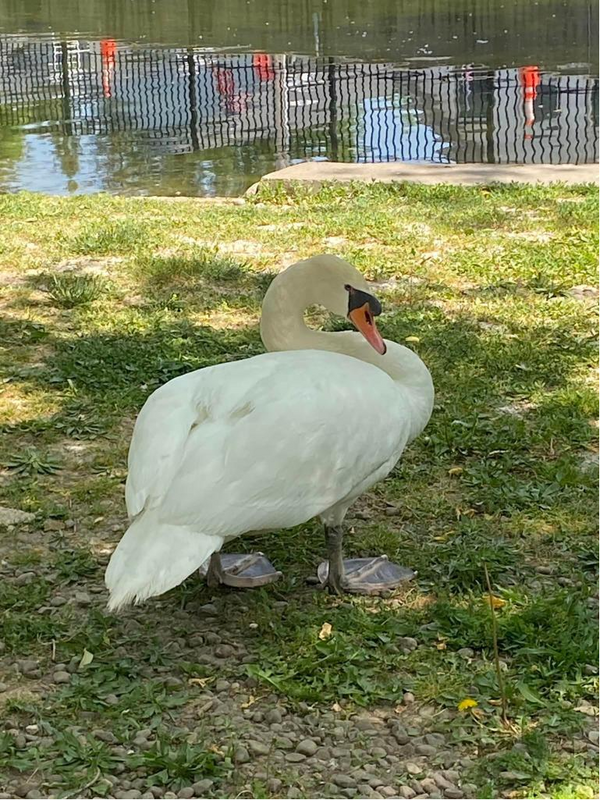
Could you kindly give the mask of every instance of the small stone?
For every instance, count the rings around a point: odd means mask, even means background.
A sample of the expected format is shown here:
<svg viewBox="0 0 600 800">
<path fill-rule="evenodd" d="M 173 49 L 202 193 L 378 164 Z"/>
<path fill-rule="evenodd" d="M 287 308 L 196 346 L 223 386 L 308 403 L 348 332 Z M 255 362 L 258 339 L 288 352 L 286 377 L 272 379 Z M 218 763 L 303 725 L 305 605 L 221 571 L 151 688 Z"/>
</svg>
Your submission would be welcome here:
<svg viewBox="0 0 600 800">
<path fill-rule="evenodd" d="M 109 705 L 116 705 L 120 702 L 118 697 L 114 694 L 109 694 L 104 698 L 104 702 Z"/>
<path fill-rule="evenodd" d="M 454 800 L 458 800 L 464 797 L 464 791 L 456 786 L 452 786 L 454 787 L 449 787 L 444 790 L 445 797 Z"/>
<path fill-rule="evenodd" d="M 17 666 L 20 672 L 24 674 L 28 674 L 38 670 L 39 666 L 38 662 L 34 660 L 29 659 L 27 660 L 21 660 L 17 662 Z"/>
<path fill-rule="evenodd" d="M 74 601 L 79 605 L 87 606 L 91 604 L 91 599 L 90 595 L 86 592 L 80 591 L 76 591 L 73 597 Z"/>
<path fill-rule="evenodd" d="M 418 641 L 412 637 L 401 637 L 396 641 L 401 650 L 405 651 L 410 652 L 414 650 L 418 647 Z"/>
<path fill-rule="evenodd" d="M 296 752 L 288 752 L 285 756 L 285 760 L 291 763 L 298 763 L 304 761 L 306 758 L 306 756 L 300 753 Z"/>
<path fill-rule="evenodd" d="M 418 755 L 431 756 L 436 755 L 436 749 L 434 746 L 427 744 L 419 744 L 415 746 L 415 751 Z"/>
<path fill-rule="evenodd" d="M 416 793 L 412 788 L 406 785 L 403 785 L 399 787 L 398 793 L 401 798 L 405 798 L 406 800 L 410 800 L 415 797 Z"/>
<path fill-rule="evenodd" d="M 183 788 L 178 792 L 177 797 L 184 800 L 188 800 L 194 796 L 195 792 L 192 786 L 188 786 Z"/>
<path fill-rule="evenodd" d="M 314 756 L 318 749 L 318 745 L 314 741 L 310 739 L 304 739 L 298 744 L 296 748 L 297 752 L 302 754 L 308 757 Z"/>
<path fill-rule="evenodd" d="M 115 743 L 117 740 L 115 736 L 112 732 L 101 729 L 93 729 L 92 732 L 92 736 L 101 741 L 108 743 Z"/>
<path fill-rule="evenodd" d="M 406 762 L 405 767 L 406 771 L 410 774 L 414 775 L 421 774 L 424 770 L 414 762 Z"/>
<path fill-rule="evenodd" d="M 29 572 L 24 572 L 17 576 L 13 581 L 15 585 L 27 585 L 33 582 L 33 580 L 37 577 L 34 572 L 28 571 Z"/>
<path fill-rule="evenodd" d="M 590 675 L 596 675 L 598 672 L 598 667 L 594 665 L 586 664 L 584 667 L 584 673 Z"/>
<path fill-rule="evenodd" d="M 373 747 L 371 750 L 371 755 L 376 758 L 385 758 L 387 755 L 387 750 L 383 748 L 379 747 Z"/>
<path fill-rule="evenodd" d="M 36 724 L 30 724 L 32 725 L 27 725 L 25 728 L 26 732 L 30 734 L 37 734 L 39 731 L 39 726 Z"/>
<path fill-rule="evenodd" d="M 28 793 L 36 789 L 37 784 L 33 783 L 20 783 L 15 786 L 13 791 L 16 796 L 20 798 L 26 798 Z"/>
<path fill-rule="evenodd" d="M 355 788 L 357 784 L 355 779 L 348 775 L 343 773 L 334 773 L 331 778 L 331 781 L 337 786 L 341 788 Z"/>
<path fill-rule="evenodd" d="M 0 526 L 6 526 L 20 524 L 26 524 L 31 522 L 35 519 L 35 515 L 29 512 L 25 512 L 21 510 L 7 507 L 0 507 Z"/>
<path fill-rule="evenodd" d="M 0 693 L 3 693 L 7 691 L 9 687 L 8 684 L 4 683 L 5 682 L 0 682 Z"/>
<path fill-rule="evenodd" d="M 389 506 L 385 508 L 385 514 L 388 516 L 395 516 L 399 515 L 403 512 L 400 508 L 393 506 Z"/>
<path fill-rule="evenodd" d="M 405 728 L 398 726 L 393 729 L 392 734 L 398 743 L 398 744 L 402 745 L 406 744 L 411 740 Z"/>
<path fill-rule="evenodd" d="M 284 750 L 290 750 L 294 749 L 294 745 L 291 739 L 286 737 L 282 736 L 276 738 L 275 743 L 278 748 Z"/>
<path fill-rule="evenodd" d="M 551 575 L 554 573 L 554 569 L 552 566 L 548 565 L 538 565 L 535 569 L 538 574 L 547 575 Z"/>
<path fill-rule="evenodd" d="M 269 710 L 265 714 L 265 721 L 269 724 L 280 724 L 282 721 L 282 715 L 278 708 L 274 708 Z"/>
<path fill-rule="evenodd" d="M 71 679 L 71 675 L 65 671 L 58 671 L 53 674 L 52 679 L 54 683 L 61 684 L 69 683 Z"/>
<path fill-rule="evenodd" d="M 283 783 L 280 779 L 276 778 L 272 778 L 267 781 L 267 788 L 271 794 L 279 794 L 282 787 Z"/>
<path fill-rule="evenodd" d="M 249 750 L 256 755 L 268 755 L 271 748 L 267 745 L 261 742 L 255 740 L 251 740 L 247 742 Z"/>
<path fill-rule="evenodd" d="M 465 647 L 463 648 L 462 648 L 457 651 L 457 655 L 463 658 L 468 659 L 473 658 L 475 654 L 473 650 L 471 648 Z"/>
<path fill-rule="evenodd" d="M 425 778 L 420 781 L 420 783 L 423 791 L 429 794 L 439 794 L 439 790 L 437 785 L 435 781 L 431 778 Z"/>
<path fill-rule="evenodd" d="M 201 614 L 208 616 L 214 616 L 218 615 L 218 610 L 215 605 L 211 603 L 206 604 L 202 605 L 198 609 Z"/>
<path fill-rule="evenodd" d="M 43 527 L 45 531 L 61 531 L 64 527 L 64 523 L 62 520 L 49 518 L 50 519 L 45 520 Z"/>
<path fill-rule="evenodd" d="M 599 732 L 597 729 L 588 731 L 587 736 L 587 737 L 594 745 L 598 746 L 599 742 Z"/>
<path fill-rule="evenodd" d="M 231 686 L 230 682 L 224 679 L 218 679 L 215 685 L 215 690 L 217 693 L 227 691 Z"/>
<path fill-rule="evenodd" d="M 248 751 L 244 746 L 239 745 L 235 748 L 233 758 L 234 762 L 238 764 L 242 764 L 246 763 L 250 761 L 250 755 Z"/>
<path fill-rule="evenodd" d="M 414 703 L 415 701 L 415 695 L 411 692 L 405 692 L 403 696 L 403 704 L 405 705 L 409 705 Z"/>
<path fill-rule="evenodd" d="M 225 644 L 221 644 L 215 648 L 215 655 L 219 658 L 229 658 L 235 655 L 235 649 L 231 645 Z"/>
<path fill-rule="evenodd" d="M 432 777 L 437 787 L 441 789 L 452 788 L 453 784 L 443 776 L 440 772 L 435 772 L 437 773 L 433 773 Z"/>
<path fill-rule="evenodd" d="M 381 795 L 385 797 L 393 797 L 396 795 L 396 791 L 393 786 L 385 785 L 379 787 L 378 790 Z"/>
<path fill-rule="evenodd" d="M 213 785 L 214 781 L 211 779 L 205 779 L 195 782 L 192 786 L 193 791 L 194 789 L 194 794 L 201 797 L 210 790 Z"/>
<path fill-rule="evenodd" d="M 63 606 L 68 602 L 66 598 L 59 595 L 56 596 L 50 599 L 50 604 L 54 607 L 58 607 Z"/>
</svg>

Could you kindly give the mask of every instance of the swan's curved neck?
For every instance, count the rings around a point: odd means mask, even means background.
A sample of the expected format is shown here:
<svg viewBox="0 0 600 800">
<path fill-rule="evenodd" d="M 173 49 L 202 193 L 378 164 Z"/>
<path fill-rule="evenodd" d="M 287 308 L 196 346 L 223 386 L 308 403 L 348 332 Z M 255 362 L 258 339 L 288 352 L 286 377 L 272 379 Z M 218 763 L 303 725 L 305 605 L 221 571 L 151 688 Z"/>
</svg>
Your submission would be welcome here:
<svg viewBox="0 0 600 800">
<path fill-rule="evenodd" d="M 326 305 L 319 297 L 319 281 L 307 281 L 305 276 L 293 274 L 286 275 L 287 281 L 276 279 L 270 287 L 263 302 L 260 328 L 262 341 L 268 351 L 307 350 L 323 350 L 347 355 L 372 364 L 387 373 L 396 384 L 410 410 L 412 422 L 411 439 L 417 436 L 425 427 L 431 415 L 434 398 L 434 390 L 430 373 L 420 358 L 410 349 L 394 342 L 386 341 L 388 348 L 384 356 L 379 355 L 358 332 L 327 332 L 311 329 L 305 324 L 304 313 L 309 306 L 317 304 Z"/>
</svg>

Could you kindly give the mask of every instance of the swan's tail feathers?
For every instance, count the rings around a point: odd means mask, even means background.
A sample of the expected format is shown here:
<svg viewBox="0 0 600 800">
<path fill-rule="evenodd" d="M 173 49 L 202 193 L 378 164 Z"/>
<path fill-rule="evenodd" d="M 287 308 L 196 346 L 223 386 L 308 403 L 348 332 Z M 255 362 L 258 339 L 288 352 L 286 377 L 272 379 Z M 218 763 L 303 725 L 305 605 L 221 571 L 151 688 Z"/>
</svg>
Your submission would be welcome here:
<svg viewBox="0 0 600 800">
<path fill-rule="evenodd" d="M 150 597 L 162 594 L 178 585 L 205 562 L 214 552 L 220 550 L 224 540 L 221 536 L 202 534 L 187 527 L 171 525 L 159 521 L 155 510 L 148 510 L 135 519 L 119 543 L 110 560 L 105 577 L 105 582 L 109 592 L 108 611 L 116 611 L 132 603 L 139 603 Z"/>
</svg>

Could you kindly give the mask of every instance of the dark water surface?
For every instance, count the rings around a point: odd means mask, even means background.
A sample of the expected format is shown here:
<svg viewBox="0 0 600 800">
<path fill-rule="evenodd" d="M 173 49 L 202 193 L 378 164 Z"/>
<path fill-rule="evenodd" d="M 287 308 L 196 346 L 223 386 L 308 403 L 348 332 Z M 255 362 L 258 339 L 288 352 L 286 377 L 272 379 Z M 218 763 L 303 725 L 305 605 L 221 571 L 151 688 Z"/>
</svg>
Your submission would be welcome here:
<svg viewBox="0 0 600 800">
<path fill-rule="evenodd" d="M 129 194 L 238 194 L 266 172 L 307 158 L 362 162 L 397 161 L 516 163 L 580 163 L 598 160 L 598 4 L 583 1 L 421 0 L 355 2 L 350 0 L 222 0 L 218 2 L 179 0 L 0 0 L 0 192 L 24 188 L 60 194 L 105 191 Z"/>
</svg>

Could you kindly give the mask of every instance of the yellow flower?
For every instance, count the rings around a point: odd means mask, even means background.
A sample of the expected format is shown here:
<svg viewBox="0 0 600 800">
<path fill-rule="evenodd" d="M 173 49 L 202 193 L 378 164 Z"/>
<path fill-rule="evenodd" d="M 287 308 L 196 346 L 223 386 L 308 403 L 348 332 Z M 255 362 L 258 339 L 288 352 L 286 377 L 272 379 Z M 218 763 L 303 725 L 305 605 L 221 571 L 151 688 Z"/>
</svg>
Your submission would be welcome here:
<svg viewBox="0 0 600 800">
<path fill-rule="evenodd" d="M 465 711 L 471 708 L 474 708 L 478 706 L 477 701 L 471 698 L 466 698 L 460 702 L 457 707 L 459 711 Z"/>
</svg>

